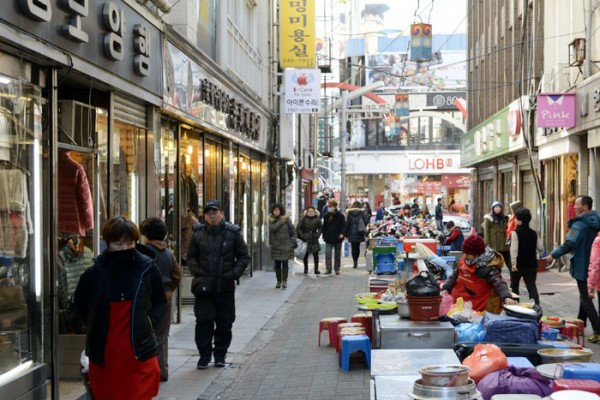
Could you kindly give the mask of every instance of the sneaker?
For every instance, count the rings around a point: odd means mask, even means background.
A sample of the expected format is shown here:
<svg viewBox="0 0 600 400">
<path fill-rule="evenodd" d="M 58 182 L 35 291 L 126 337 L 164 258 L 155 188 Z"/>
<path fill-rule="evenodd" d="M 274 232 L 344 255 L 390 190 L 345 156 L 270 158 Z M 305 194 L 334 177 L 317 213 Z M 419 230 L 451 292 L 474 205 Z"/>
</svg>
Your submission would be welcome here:
<svg viewBox="0 0 600 400">
<path fill-rule="evenodd" d="M 220 368 L 221 368 L 225 367 L 226 363 L 225 361 L 225 357 L 224 356 L 222 357 L 215 357 L 215 367 Z"/>
<path fill-rule="evenodd" d="M 593 343 L 600 343 L 600 334 L 594 333 L 587 338 L 588 342 Z"/>
<path fill-rule="evenodd" d="M 338 270 L 336 270 L 335 273 L 335 275 L 340 275 L 340 271 Z"/>
<path fill-rule="evenodd" d="M 329 271 L 327 271 L 323 274 L 327 275 L 330 275 L 332 272 L 328 270 Z"/>
<path fill-rule="evenodd" d="M 211 356 L 201 356 L 197 364 L 197 369 L 202 370 L 207 369 L 211 358 Z"/>
<path fill-rule="evenodd" d="M 320 273 L 320 271 L 314 271 L 315 276 L 316 275 L 319 275 Z"/>
</svg>

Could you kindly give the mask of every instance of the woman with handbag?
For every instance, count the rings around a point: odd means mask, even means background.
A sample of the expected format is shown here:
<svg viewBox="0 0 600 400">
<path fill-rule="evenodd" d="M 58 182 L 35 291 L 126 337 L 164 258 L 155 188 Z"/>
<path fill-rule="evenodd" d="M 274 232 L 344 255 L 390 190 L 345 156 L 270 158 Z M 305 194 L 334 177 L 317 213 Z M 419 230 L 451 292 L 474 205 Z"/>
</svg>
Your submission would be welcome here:
<svg viewBox="0 0 600 400">
<path fill-rule="evenodd" d="M 314 274 L 316 275 L 320 274 L 318 267 L 319 261 L 319 255 L 320 247 L 319 238 L 322 232 L 322 222 L 315 207 L 311 206 L 308 206 L 298 224 L 297 229 L 297 235 L 299 239 L 307 243 L 307 248 L 303 258 L 304 268 L 304 274 L 308 275 L 308 263 L 309 255 L 312 254 L 314 262 Z"/>
<path fill-rule="evenodd" d="M 137 226 L 126 217 L 119 216 L 108 219 L 102 230 L 102 236 L 108 248 L 96 258 L 93 265 L 84 272 L 80 279 L 74 295 L 74 304 L 87 326 L 86 348 L 85 352 L 90 361 L 89 370 L 90 387 L 95 400 L 127 400 L 131 399 L 150 400 L 158 394 L 161 375 L 157 355 L 157 345 L 154 328 L 164 313 L 167 302 L 159 269 L 152 258 L 146 256 L 136 249 L 136 243 L 140 235 Z M 145 247 L 140 244 L 140 251 Z"/>
<path fill-rule="evenodd" d="M 271 211 L 269 219 L 269 243 L 271 247 L 271 257 L 275 264 L 275 270 L 277 281 L 276 288 L 286 289 L 289 270 L 288 260 L 294 258 L 294 249 L 297 244 L 296 241 L 297 237 L 295 227 L 287 215 L 284 207 L 280 204 L 276 203 L 271 207 Z"/>
<path fill-rule="evenodd" d="M 344 236 L 347 238 L 351 245 L 351 251 L 353 262 L 353 268 L 357 268 L 358 264 L 358 259 L 360 255 L 360 243 L 366 241 L 366 226 L 369 221 L 361 206 L 360 202 L 356 201 L 352 203 L 351 208 L 347 209 L 347 215 Z"/>
</svg>

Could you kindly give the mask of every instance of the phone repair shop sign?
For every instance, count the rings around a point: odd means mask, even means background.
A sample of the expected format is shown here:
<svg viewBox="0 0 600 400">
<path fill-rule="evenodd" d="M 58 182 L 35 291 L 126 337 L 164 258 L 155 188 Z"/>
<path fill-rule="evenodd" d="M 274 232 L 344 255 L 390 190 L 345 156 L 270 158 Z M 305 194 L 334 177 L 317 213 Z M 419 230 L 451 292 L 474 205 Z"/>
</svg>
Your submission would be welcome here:
<svg viewBox="0 0 600 400">
<path fill-rule="evenodd" d="M 285 69 L 285 113 L 319 113 L 320 109 L 320 71 L 317 67 L 316 69 Z"/>
</svg>

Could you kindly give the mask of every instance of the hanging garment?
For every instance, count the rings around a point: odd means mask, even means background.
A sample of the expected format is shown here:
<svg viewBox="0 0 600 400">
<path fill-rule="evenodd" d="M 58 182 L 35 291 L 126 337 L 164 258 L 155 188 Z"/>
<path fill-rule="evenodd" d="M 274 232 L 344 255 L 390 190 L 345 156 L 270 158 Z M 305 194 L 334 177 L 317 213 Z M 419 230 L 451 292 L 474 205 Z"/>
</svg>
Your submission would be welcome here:
<svg viewBox="0 0 600 400">
<path fill-rule="evenodd" d="M 87 177 L 86 171 L 82 165 L 72 159 L 68 151 L 61 151 L 59 155 L 58 172 L 58 184 L 60 189 L 57 194 L 58 200 L 58 230 L 62 233 L 73 233 L 83 237 L 86 235 L 86 230 L 94 228 L 94 211 L 93 200 Z"/>
<path fill-rule="evenodd" d="M 25 173 L 18 169 L 0 169 L 0 254 L 8 256 L 25 257 L 28 244 L 28 235 L 33 233 L 33 225 L 31 219 L 27 188 L 27 177 Z"/>
</svg>

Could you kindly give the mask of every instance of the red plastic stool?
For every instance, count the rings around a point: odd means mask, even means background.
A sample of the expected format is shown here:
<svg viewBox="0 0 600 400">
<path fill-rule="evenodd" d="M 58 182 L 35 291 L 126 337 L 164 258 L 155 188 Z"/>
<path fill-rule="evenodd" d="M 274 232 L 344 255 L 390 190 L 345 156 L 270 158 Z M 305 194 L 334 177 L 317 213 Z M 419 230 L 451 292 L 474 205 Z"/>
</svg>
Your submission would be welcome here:
<svg viewBox="0 0 600 400">
<path fill-rule="evenodd" d="M 351 322 L 361 322 L 364 326 L 366 329 L 366 333 L 372 341 L 372 313 L 369 311 L 361 313 L 355 314 L 351 317 Z"/>
<path fill-rule="evenodd" d="M 579 345 L 585 346 L 585 331 L 584 321 L 577 319 L 565 319 L 565 326 L 559 329 L 560 333 L 565 335 L 572 340 L 576 340 Z"/>
<path fill-rule="evenodd" d="M 347 319 L 340 317 L 329 317 L 320 320 L 319 325 L 319 331 L 318 346 L 320 346 L 321 338 L 321 333 L 326 330 L 328 331 L 330 344 L 331 346 L 335 346 L 335 343 L 337 339 L 337 325 L 341 323 L 346 323 Z"/>
</svg>

